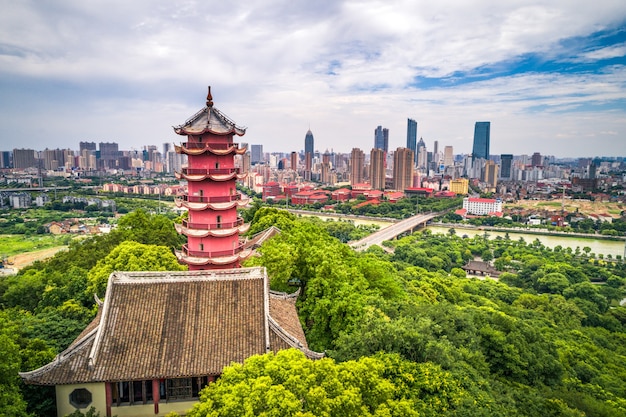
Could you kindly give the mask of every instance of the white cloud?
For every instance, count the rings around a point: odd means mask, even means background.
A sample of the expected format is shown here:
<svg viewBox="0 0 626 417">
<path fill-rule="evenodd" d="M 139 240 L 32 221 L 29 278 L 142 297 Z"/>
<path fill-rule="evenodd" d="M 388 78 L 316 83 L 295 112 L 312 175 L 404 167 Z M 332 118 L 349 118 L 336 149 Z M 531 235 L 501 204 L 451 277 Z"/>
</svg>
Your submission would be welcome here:
<svg viewBox="0 0 626 417">
<path fill-rule="evenodd" d="M 609 0 L 590 2 L 565 0 L 541 1 L 378 1 L 334 1 L 252 0 L 248 2 L 160 1 L 66 1 L 58 3 L 0 0 L 0 78 L 19 81 L 11 96 L 33 108 L 55 107 L 38 128 L 59 139 L 69 123 L 63 121 L 64 114 L 98 108 L 93 114 L 83 115 L 98 132 L 113 139 L 127 135 L 137 144 L 172 136 L 168 125 L 180 123 L 202 105 L 205 84 L 213 84 L 218 107 L 249 128 L 250 141 L 264 142 L 268 151 L 300 146 L 310 122 L 320 146 L 346 151 L 360 143 L 366 150 L 371 143 L 373 128 L 379 124 L 390 125 L 396 146 L 402 145 L 407 116 L 416 117 L 427 135 L 444 140 L 468 141 L 475 119 L 502 118 L 495 126 L 519 126 L 519 120 L 541 120 L 547 125 L 557 117 L 578 126 L 577 117 L 562 114 L 569 110 L 590 112 L 588 105 L 606 103 L 624 98 L 624 67 L 613 67 L 605 73 L 580 75 L 538 74 L 513 75 L 443 88 L 417 89 L 410 86 L 416 77 L 449 77 L 462 73 L 476 74 L 481 68 L 502 65 L 528 53 L 557 57 L 564 51 L 560 41 L 614 26 L 626 18 L 626 4 Z M 11 109 L 10 103 L 0 97 L 4 130 L 0 130 L 0 144 L 7 146 L 8 136 L 23 133 L 26 117 Z M 626 46 L 618 45 L 580 53 L 578 59 L 595 60 L 623 55 Z M 603 131 L 612 130 L 624 137 L 624 125 L 602 114 Z M 30 89 L 31 85 L 51 85 L 57 96 L 18 92 Z M 64 96 L 58 85 L 69 86 L 78 92 Z M 542 126 L 536 130 L 551 132 L 559 129 Z M 535 108 L 543 108 L 545 115 L 538 115 Z M 74 146 L 81 138 L 70 138 Z"/>
</svg>

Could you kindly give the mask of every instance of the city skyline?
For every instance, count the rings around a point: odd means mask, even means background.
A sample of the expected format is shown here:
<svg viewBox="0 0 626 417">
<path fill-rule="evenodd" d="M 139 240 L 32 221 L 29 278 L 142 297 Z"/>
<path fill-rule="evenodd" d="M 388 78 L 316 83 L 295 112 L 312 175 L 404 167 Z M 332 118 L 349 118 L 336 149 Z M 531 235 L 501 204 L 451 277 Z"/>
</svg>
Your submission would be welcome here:
<svg viewBox="0 0 626 417">
<path fill-rule="evenodd" d="M 470 154 L 473 129 L 476 120 L 491 120 L 491 153 L 531 154 L 535 152 L 562 157 L 626 156 L 626 3 L 604 0 L 590 4 L 556 0 L 522 4 L 485 1 L 429 4 L 369 1 L 358 4 L 346 1 L 299 4 L 283 1 L 220 5 L 197 2 L 153 4 L 143 0 L 102 4 L 97 2 L 27 3 L 2 1 L 3 9 L 0 25 L 0 149 L 73 148 L 81 141 L 117 142 L 121 149 L 139 149 L 144 145 L 179 141 L 170 126 L 181 124 L 203 105 L 207 85 L 212 85 L 216 107 L 247 129 L 246 142 L 262 144 L 270 152 L 302 150 L 302 136 L 309 126 L 316 136 L 316 149 L 348 153 L 356 146 L 369 152 L 372 129 L 379 125 L 389 128 L 389 150 L 406 144 L 406 118 L 416 119 L 425 142 L 453 146 L 457 154 Z"/>
</svg>

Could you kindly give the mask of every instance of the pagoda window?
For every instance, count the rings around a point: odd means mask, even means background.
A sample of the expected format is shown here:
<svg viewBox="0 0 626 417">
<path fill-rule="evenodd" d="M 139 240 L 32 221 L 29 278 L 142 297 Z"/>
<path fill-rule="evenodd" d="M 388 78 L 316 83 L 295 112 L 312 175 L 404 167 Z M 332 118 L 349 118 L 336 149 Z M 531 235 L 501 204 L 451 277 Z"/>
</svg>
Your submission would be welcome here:
<svg viewBox="0 0 626 417">
<path fill-rule="evenodd" d="M 202 197 L 203 197 L 204 193 L 204 191 L 205 190 L 201 189 L 199 191 L 199 196 Z"/>
<path fill-rule="evenodd" d="M 220 168 L 219 163 L 220 162 L 216 162 L 215 164 L 215 168 L 218 169 Z"/>
<path fill-rule="evenodd" d="M 222 216 L 220 215 L 218 215 L 216 220 L 217 224 L 217 228 L 220 229 L 221 227 L 222 220 Z"/>
<path fill-rule="evenodd" d="M 202 243 L 199 244 L 199 249 L 200 251 L 204 251 L 204 244 Z"/>
</svg>

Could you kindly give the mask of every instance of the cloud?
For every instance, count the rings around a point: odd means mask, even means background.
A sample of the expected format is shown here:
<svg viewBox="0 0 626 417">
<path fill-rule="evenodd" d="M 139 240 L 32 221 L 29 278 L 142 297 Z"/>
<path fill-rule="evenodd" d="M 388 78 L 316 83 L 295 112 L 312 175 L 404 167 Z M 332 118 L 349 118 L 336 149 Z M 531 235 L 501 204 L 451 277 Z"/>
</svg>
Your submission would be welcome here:
<svg viewBox="0 0 626 417">
<path fill-rule="evenodd" d="M 588 2 L 566 0 L 514 2 L 444 0 L 436 2 L 405 0 L 330 1 L 252 0 L 247 2 L 70 0 L 59 3 L 0 0 L 0 85 L 4 93 L 0 100 L 0 140 L 6 149 L 11 139 L 35 128 L 51 140 L 74 147 L 81 138 L 78 132 L 66 132 L 76 117 L 90 121 L 81 124 L 80 133 L 92 128 L 106 140 L 120 138 L 136 147 L 171 137 L 170 125 L 180 123 L 203 105 L 206 84 L 213 84 L 217 106 L 239 122 L 250 127 L 247 140 L 266 143 L 265 149 L 278 150 L 301 142 L 310 123 L 319 144 L 347 152 L 354 146 L 371 147 L 373 129 L 379 124 L 391 126 L 396 147 L 402 144 L 407 116 L 417 118 L 425 134 L 462 144 L 472 134 L 474 120 L 492 118 L 519 127 L 521 120 L 541 119 L 546 125 L 557 117 L 577 125 L 576 112 L 592 115 L 599 105 L 606 114 L 619 113 L 611 119 L 599 118 L 622 137 L 625 133 L 619 104 L 624 96 L 625 78 L 623 63 L 589 68 L 586 64 L 623 56 L 626 48 L 624 40 L 604 45 L 593 33 L 619 31 L 626 19 L 626 3 L 607 0 Z M 38 110 L 37 125 L 22 109 Z M 541 126 L 536 131 L 553 132 L 557 128 Z M 542 145 L 549 146 L 548 135 Z M 531 55 L 536 61 L 523 60 Z"/>
</svg>

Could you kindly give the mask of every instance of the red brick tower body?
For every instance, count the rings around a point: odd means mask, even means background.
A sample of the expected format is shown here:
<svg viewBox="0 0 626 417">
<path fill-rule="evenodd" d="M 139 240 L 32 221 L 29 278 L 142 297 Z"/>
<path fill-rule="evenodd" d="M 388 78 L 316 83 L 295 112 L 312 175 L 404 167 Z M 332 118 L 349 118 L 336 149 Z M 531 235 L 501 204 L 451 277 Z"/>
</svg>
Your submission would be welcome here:
<svg viewBox="0 0 626 417">
<path fill-rule="evenodd" d="M 245 153 L 246 149 L 233 142 L 233 135 L 243 136 L 246 129 L 240 127 L 214 107 L 209 86 L 206 106 L 183 124 L 173 128 L 178 135 L 187 135 L 187 141 L 175 147 L 177 153 L 187 154 L 189 164 L 176 174 L 177 178 L 187 180 L 188 184 L 187 194 L 176 200 L 176 206 L 188 208 L 188 219 L 176 225 L 177 231 L 188 238 L 187 244 L 177 254 L 179 261 L 188 265 L 189 270 L 239 268 L 241 260 L 249 256 L 250 250 L 246 249 L 238 234 L 246 232 L 249 227 L 237 213 L 237 207 L 248 203 L 236 189 L 236 181 L 241 175 L 235 166 L 234 155 Z"/>
</svg>

